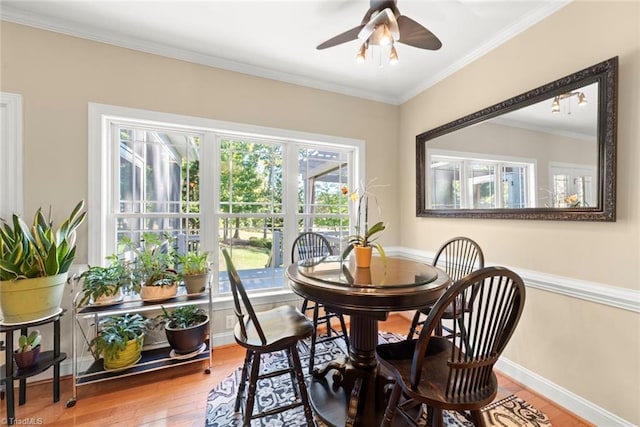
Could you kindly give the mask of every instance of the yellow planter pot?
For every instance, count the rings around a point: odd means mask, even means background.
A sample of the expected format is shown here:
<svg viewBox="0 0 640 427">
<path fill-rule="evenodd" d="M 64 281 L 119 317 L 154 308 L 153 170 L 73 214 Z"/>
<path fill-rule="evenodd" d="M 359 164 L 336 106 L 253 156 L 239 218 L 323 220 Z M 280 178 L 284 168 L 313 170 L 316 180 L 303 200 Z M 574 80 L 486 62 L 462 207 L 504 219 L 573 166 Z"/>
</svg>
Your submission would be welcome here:
<svg viewBox="0 0 640 427">
<path fill-rule="evenodd" d="M 0 309 L 2 313 L 1 317 L 5 323 L 25 323 L 49 317 L 59 312 L 68 273 L 63 273 L 53 276 L 11 281 L 0 281 Z"/>
<path fill-rule="evenodd" d="M 104 358 L 104 368 L 110 370 L 126 368 L 137 363 L 140 358 L 144 339 L 144 335 L 142 335 L 135 339 L 128 341 L 125 349 L 117 353 L 111 358 Z"/>
</svg>

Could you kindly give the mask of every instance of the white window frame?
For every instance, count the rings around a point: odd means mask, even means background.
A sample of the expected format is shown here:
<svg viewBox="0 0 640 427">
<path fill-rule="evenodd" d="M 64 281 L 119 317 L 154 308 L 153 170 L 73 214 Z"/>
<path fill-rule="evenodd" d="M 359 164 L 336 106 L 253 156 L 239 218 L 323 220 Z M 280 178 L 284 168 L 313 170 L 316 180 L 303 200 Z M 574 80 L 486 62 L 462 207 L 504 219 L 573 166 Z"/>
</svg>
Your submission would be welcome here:
<svg viewBox="0 0 640 427">
<path fill-rule="evenodd" d="M 94 103 L 88 103 L 88 168 L 89 172 L 87 205 L 88 217 L 88 261 L 89 265 L 103 265 L 107 256 L 115 252 L 115 230 L 111 230 L 113 222 L 109 215 L 109 209 L 114 201 L 113 196 L 118 184 L 116 173 L 110 169 L 109 161 L 115 154 L 116 145 L 111 143 L 111 129 L 113 124 L 130 122 L 134 126 L 145 124 L 159 127 L 182 128 L 191 132 L 202 132 L 203 137 L 201 156 L 206 159 L 217 159 L 219 139 L 230 134 L 235 136 L 239 134 L 248 139 L 257 139 L 280 140 L 287 143 L 283 161 L 288 165 L 296 163 L 297 147 L 308 144 L 319 144 L 340 149 L 348 148 L 354 151 L 353 172 L 350 176 L 350 188 L 356 182 L 363 182 L 365 175 L 365 144 L 362 140 L 273 128 L 167 113 Z M 214 186 L 208 191 L 202 191 L 200 201 L 203 210 L 218 213 L 217 204 L 218 197 L 219 177 L 206 176 L 206 172 L 201 177 L 202 183 L 210 183 Z M 283 209 L 286 215 L 292 215 L 292 220 L 287 222 L 284 232 L 284 244 L 289 247 L 297 235 L 294 217 L 297 210 L 297 199 L 289 200 L 285 198 Z M 217 230 L 217 215 L 203 215 L 201 219 L 201 230 Z M 201 244 L 218 252 L 218 239 L 214 236 L 207 236 L 205 231 Z M 297 186 L 296 180 L 288 180 L 287 185 L 289 190 Z"/>
<path fill-rule="evenodd" d="M 0 217 L 9 220 L 14 213 L 22 216 L 24 207 L 23 192 L 23 104 L 22 95 L 0 91 Z"/>
</svg>

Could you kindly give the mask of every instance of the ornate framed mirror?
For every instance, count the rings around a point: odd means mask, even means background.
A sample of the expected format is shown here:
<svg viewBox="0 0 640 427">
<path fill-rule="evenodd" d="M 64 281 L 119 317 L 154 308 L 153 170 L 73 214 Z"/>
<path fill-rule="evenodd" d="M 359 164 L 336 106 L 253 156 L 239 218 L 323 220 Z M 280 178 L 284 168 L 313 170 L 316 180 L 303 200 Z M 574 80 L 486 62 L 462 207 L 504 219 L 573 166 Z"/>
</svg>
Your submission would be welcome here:
<svg viewBox="0 0 640 427">
<path fill-rule="evenodd" d="M 619 58 L 615 57 L 416 136 L 416 213 L 418 217 L 445 217 L 601 221 L 615 221 L 616 191 L 617 81 Z"/>
</svg>

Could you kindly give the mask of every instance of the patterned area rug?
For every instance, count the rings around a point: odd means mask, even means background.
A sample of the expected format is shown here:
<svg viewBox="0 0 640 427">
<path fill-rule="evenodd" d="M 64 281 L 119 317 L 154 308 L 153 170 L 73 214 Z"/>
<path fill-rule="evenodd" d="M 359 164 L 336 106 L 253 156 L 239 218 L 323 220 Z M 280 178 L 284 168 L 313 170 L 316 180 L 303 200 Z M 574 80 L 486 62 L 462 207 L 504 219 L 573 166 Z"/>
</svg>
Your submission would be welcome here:
<svg viewBox="0 0 640 427">
<path fill-rule="evenodd" d="M 510 427 L 547 427 L 551 426 L 547 416 L 536 408 L 514 395 L 496 402 L 483 409 L 487 426 Z M 206 420 L 206 427 L 242 426 L 242 415 L 234 413 L 233 408 L 241 373 L 239 367 L 208 394 Z M 294 400 L 289 375 L 282 375 L 276 377 L 260 380 L 257 388 L 255 413 Z M 258 420 L 253 420 L 252 426 L 286 427 L 306 425 L 302 406 L 298 408 Z M 346 349 L 343 341 L 339 339 L 319 344 L 316 349 L 316 367 L 325 363 L 345 355 Z M 261 372 L 286 367 L 286 358 L 284 354 L 264 355 L 261 361 Z M 473 427 L 473 423 L 461 413 L 445 411 L 445 427 Z M 308 362 L 308 342 L 298 346 L 304 373 L 309 381 L 307 370 Z M 404 339 L 402 335 L 383 332 L 379 332 L 379 343 L 394 342 Z M 323 422 L 317 421 L 317 426 L 323 426 Z"/>
</svg>

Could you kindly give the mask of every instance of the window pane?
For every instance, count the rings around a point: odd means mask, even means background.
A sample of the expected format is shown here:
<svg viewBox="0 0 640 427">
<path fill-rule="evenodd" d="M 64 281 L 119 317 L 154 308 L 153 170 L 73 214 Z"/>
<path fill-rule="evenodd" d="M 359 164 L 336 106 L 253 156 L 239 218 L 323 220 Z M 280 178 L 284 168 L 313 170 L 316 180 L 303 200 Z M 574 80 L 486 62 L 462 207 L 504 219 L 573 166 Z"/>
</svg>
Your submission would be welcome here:
<svg viewBox="0 0 640 427">
<path fill-rule="evenodd" d="M 502 170 L 503 200 L 503 208 L 524 208 L 529 207 L 527 203 L 528 198 L 527 183 L 527 175 L 525 167 L 513 166 L 504 166 Z"/>
<path fill-rule="evenodd" d="M 226 218 L 221 218 L 219 224 L 220 247 L 228 248 L 235 267 L 241 277 L 244 287 L 249 291 L 283 287 L 283 273 L 282 269 L 284 252 L 282 248 L 282 218 L 234 217 Z M 225 262 L 219 262 L 220 272 L 220 293 L 230 292 L 230 287 Z"/>
<path fill-rule="evenodd" d="M 431 182 L 433 199 L 431 201 L 431 209 L 438 209 L 461 208 L 461 186 L 460 179 L 461 163 L 457 161 L 451 161 L 439 159 L 433 156 L 431 166 Z"/>
<path fill-rule="evenodd" d="M 220 155 L 220 208 L 222 212 L 235 213 L 282 213 L 282 173 L 283 155 L 282 145 L 278 144 L 255 143 L 246 141 L 234 140 L 223 140 Z"/>
<path fill-rule="evenodd" d="M 116 232 L 119 251 L 122 239 L 125 235 L 138 244 L 144 232 L 164 233 L 171 238 L 181 253 L 191 247 L 197 247 L 199 239 L 199 220 L 196 215 L 199 211 L 199 136 L 184 133 L 128 127 L 119 129 L 119 214 L 116 219 Z M 191 214 L 189 218 L 183 217 L 187 212 Z"/>
<path fill-rule="evenodd" d="M 330 241 L 334 254 L 340 253 L 342 246 L 341 241 L 345 240 L 349 232 L 349 197 L 342 194 L 342 188 L 348 186 L 349 178 L 349 161 L 348 154 L 344 152 L 313 148 L 301 148 L 298 152 L 298 211 L 299 215 L 298 232 L 311 231 L 323 234 Z"/>
<path fill-rule="evenodd" d="M 494 165 L 489 165 L 479 162 L 471 162 L 467 168 L 467 172 L 469 187 L 471 194 L 470 198 L 472 203 L 470 207 L 478 209 L 492 208 L 496 208 L 495 185 L 495 174 L 496 170 Z"/>
</svg>

